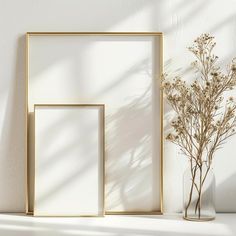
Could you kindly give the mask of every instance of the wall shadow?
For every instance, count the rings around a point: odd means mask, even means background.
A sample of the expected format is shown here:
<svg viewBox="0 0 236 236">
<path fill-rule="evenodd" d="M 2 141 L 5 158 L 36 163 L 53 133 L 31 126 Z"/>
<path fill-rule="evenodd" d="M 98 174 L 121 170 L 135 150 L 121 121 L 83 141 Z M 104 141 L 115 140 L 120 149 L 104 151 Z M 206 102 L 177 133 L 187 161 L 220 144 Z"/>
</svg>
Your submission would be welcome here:
<svg viewBox="0 0 236 236">
<path fill-rule="evenodd" d="M 106 150 L 107 155 L 106 162 L 106 182 L 107 186 L 106 196 L 108 205 L 107 210 L 113 210 L 117 209 L 121 211 L 148 211 L 159 210 L 159 205 L 158 201 L 159 197 L 159 190 L 158 177 L 155 175 L 159 175 L 159 165 L 152 166 L 159 162 L 158 149 L 159 151 L 158 140 L 153 141 L 153 139 L 158 131 L 154 126 L 150 125 L 155 118 L 158 123 L 158 119 L 153 112 L 155 106 L 151 104 L 152 86 L 150 88 L 137 98 L 134 98 L 133 101 L 123 107 L 119 108 L 114 114 L 108 115 L 107 120 L 107 136 L 109 139 Z M 157 143 L 153 144 L 156 141 Z"/>
<path fill-rule="evenodd" d="M 236 197 L 236 189 L 235 185 L 236 181 L 236 173 L 233 174 L 228 177 L 228 178 L 218 185 L 216 187 L 216 201 L 217 211 L 221 213 L 230 212 L 235 212 L 236 206 L 235 195 Z M 222 202 L 224 203 L 222 207 Z"/>
</svg>

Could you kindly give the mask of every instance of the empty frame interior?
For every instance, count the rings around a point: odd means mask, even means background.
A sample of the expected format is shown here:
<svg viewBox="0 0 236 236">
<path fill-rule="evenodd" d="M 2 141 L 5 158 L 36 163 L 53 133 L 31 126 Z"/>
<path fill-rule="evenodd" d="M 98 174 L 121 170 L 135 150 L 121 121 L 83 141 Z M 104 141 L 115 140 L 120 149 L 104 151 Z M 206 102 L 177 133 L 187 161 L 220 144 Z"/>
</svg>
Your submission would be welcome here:
<svg viewBox="0 0 236 236">
<path fill-rule="evenodd" d="M 80 215 L 85 216 L 96 216 L 103 215 L 104 209 L 104 187 L 103 178 L 104 174 L 103 166 L 104 144 L 103 140 L 104 136 L 104 115 L 103 106 L 85 105 L 35 105 L 35 175 L 34 198 L 34 216 L 76 216 Z"/>
<path fill-rule="evenodd" d="M 127 214 L 156 213 L 161 212 L 162 204 L 162 95 L 160 89 L 160 76 L 162 68 L 162 33 L 27 33 L 27 41 L 28 104 L 28 162 L 27 194 L 28 212 L 33 212 L 34 166 L 34 135 L 33 131 L 34 117 L 34 104 L 61 103 L 97 103 L 106 105 L 105 124 L 105 133 L 106 141 L 105 146 L 106 154 L 105 171 L 106 175 L 105 190 L 105 209 L 107 214 Z M 66 119 L 61 121 L 62 126 Z"/>
</svg>

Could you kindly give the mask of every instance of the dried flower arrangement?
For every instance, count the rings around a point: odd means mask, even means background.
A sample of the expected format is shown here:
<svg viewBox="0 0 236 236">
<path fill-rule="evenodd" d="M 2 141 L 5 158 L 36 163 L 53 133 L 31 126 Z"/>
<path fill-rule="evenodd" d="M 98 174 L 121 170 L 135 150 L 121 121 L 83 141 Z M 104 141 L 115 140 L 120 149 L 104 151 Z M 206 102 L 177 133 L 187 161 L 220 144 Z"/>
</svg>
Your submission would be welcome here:
<svg viewBox="0 0 236 236">
<path fill-rule="evenodd" d="M 236 115 L 235 117 L 236 103 L 233 97 L 224 98 L 225 92 L 234 89 L 236 85 L 236 62 L 234 58 L 225 73 L 216 65 L 218 57 L 213 54 L 213 50 L 216 44 L 213 37 L 208 34 L 203 34 L 194 41 L 193 46 L 188 48 L 194 56 L 196 60 L 190 64 L 199 75 L 197 79 L 190 83 L 186 83 L 182 78 L 178 76 L 171 78 L 166 74 L 163 75 L 162 87 L 165 95 L 168 102 L 176 113 L 176 119 L 171 124 L 173 131 L 167 135 L 166 139 L 178 145 L 185 156 L 189 158 L 191 169 L 191 188 L 189 194 L 189 201 L 184 210 L 184 216 L 188 218 L 188 208 L 191 202 L 194 187 L 198 194 L 198 198 L 196 202 L 195 213 L 197 213 L 199 218 L 201 217 L 201 204 L 202 188 L 210 170 L 215 153 L 227 139 L 236 133 Z M 208 167 L 202 172 L 204 163 Z M 196 174 L 200 169 L 200 174 L 197 178 Z"/>
</svg>

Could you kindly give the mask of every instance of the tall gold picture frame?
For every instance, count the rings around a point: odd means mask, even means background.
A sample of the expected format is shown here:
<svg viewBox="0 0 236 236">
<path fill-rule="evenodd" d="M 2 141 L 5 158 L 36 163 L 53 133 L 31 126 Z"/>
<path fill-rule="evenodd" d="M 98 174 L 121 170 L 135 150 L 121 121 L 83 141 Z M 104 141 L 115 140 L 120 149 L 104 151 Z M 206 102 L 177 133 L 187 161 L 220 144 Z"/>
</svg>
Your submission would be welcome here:
<svg viewBox="0 0 236 236">
<path fill-rule="evenodd" d="M 31 214 L 33 213 L 31 209 L 29 209 L 29 200 L 30 202 L 29 195 L 30 190 L 29 181 L 30 177 L 29 172 L 30 167 L 29 164 L 28 148 L 29 136 L 29 71 L 30 67 L 29 55 L 30 37 L 37 36 L 112 36 L 145 36 L 158 37 L 158 42 L 159 52 L 157 56 L 159 63 L 159 72 L 158 76 L 156 76 L 160 96 L 160 102 L 159 100 L 160 105 L 159 109 L 160 115 L 159 119 L 160 121 L 159 125 L 160 135 L 160 143 L 156 144 L 159 145 L 159 149 L 160 173 L 160 177 L 159 181 L 158 186 L 160 186 L 160 209 L 151 211 L 106 211 L 105 214 L 162 214 L 163 210 L 163 93 L 161 89 L 160 83 L 160 76 L 163 71 L 163 33 L 157 32 L 27 32 L 26 35 L 26 101 L 27 111 L 25 119 L 27 137 L 26 138 L 26 148 L 27 152 L 26 157 L 26 213 Z"/>
</svg>

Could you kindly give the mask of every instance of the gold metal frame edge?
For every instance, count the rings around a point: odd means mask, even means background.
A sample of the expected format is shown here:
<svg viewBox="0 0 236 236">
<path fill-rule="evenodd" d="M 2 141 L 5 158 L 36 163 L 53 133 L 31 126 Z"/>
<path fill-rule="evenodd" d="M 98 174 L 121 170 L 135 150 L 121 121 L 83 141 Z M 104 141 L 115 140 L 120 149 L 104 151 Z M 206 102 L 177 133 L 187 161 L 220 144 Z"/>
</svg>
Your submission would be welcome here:
<svg viewBox="0 0 236 236">
<path fill-rule="evenodd" d="M 159 58 L 160 56 L 160 69 L 159 67 L 160 75 L 159 81 L 160 97 L 160 133 L 161 137 L 160 144 L 160 196 L 161 194 L 160 201 L 160 211 L 162 215 L 164 211 L 164 169 L 163 171 L 164 165 L 164 100 L 163 91 L 161 85 L 161 77 L 163 73 L 164 65 L 163 66 L 164 60 L 164 55 L 163 50 L 164 44 L 164 40 L 163 33 L 160 38 L 160 53 Z"/>
<path fill-rule="evenodd" d="M 29 169 L 28 162 L 28 129 L 29 131 L 28 122 L 28 113 L 29 115 L 28 108 L 28 89 L 29 71 L 29 34 L 26 34 L 25 38 L 26 48 L 25 58 L 26 60 L 25 71 L 26 75 L 25 79 L 26 89 L 25 103 L 26 105 L 25 111 L 26 109 L 25 120 L 25 131 L 26 135 L 25 140 L 25 166 L 26 164 L 25 169 L 25 201 L 26 199 L 25 206 L 25 212 L 27 215 L 32 213 L 33 212 L 29 211 L 29 186 L 28 182 L 29 174 L 28 167 Z"/>
<path fill-rule="evenodd" d="M 161 32 L 27 32 L 26 34 L 30 36 L 44 36 L 46 35 L 51 36 L 56 35 L 54 36 L 65 35 L 65 36 L 68 35 L 74 36 L 72 35 L 79 36 L 77 35 L 84 36 L 90 36 L 88 35 L 95 36 L 133 36 L 161 36 L 164 34 Z"/>
<path fill-rule="evenodd" d="M 107 211 L 106 210 L 105 215 L 161 215 L 164 214 L 160 211 Z"/>
</svg>

